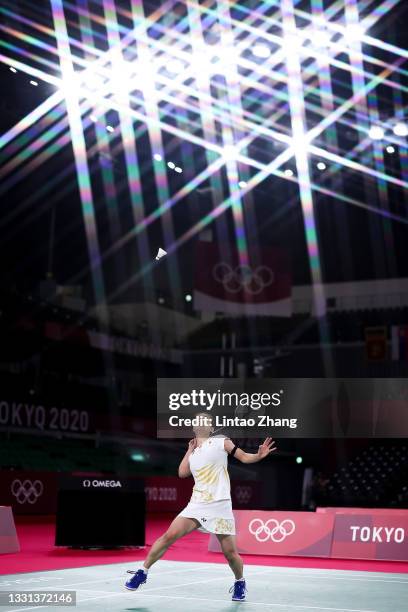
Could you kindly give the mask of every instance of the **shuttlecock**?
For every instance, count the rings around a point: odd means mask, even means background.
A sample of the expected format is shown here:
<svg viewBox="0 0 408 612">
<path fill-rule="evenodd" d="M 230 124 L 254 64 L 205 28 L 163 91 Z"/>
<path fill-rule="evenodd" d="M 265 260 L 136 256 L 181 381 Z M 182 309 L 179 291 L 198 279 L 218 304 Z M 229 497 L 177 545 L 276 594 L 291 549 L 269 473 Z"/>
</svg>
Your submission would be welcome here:
<svg viewBox="0 0 408 612">
<path fill-rule="evenodd" d="M 167 255 L 167 253 L 164 249 L 160 248 L 159 248 L 156 256 L 156 260 L 160 260 L 163 256 Z"/>
</svg>

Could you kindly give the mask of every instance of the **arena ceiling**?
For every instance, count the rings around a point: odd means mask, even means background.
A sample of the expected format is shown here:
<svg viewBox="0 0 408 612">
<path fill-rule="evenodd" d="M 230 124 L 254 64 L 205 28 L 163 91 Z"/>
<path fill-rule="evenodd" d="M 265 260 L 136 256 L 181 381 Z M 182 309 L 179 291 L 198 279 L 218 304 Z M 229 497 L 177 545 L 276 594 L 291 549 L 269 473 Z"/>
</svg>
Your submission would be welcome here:
<svg viewBox="0 0 408 612">
<path fill-rule="evenodd" d="M 253 250 L 272 244 L 289 250 L 295 284 L 398 277 L 408 274 L 407 223 L 408 52 L 406 43 L 407 3 L 402 0 L 252 0 L 233 2 L 229 0 L 141 2 L 105 0 L 2 0 L 0 6 L 0 52 L 2 97 L 0 166 L 2 273 L 7 282 L 30 285 L 52 270 L 59 283 L 86 283 L 95 302 L 149 298 L 157 287 L 166 289 L 174 305 L 180 304 L 193 282 L 193 245 L 204 230 L 212 229 L 214 238 L 236 249 L 241 263 L 251 262 Z M 165 261 L 158 264 L 154 257 L 159 245 L 169 253 Z"/>
</svg>

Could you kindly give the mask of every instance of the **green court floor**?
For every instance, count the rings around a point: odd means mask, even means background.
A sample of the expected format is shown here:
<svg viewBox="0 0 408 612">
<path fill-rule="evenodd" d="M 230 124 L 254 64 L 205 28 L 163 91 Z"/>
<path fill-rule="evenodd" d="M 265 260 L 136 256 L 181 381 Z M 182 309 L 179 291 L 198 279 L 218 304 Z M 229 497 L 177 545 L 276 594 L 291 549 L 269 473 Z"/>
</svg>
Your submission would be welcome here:
<svg viewBox="0 0 408 612">
<path fill-rule="evenodd" d="M 248 612 L 258 612 L 263 609 L 285 612 L 408 612 L 408 574 L 399 574 L 310 569 L 285 568 L 249 565 L 245 569 L 248 591 L 246 603 L 232 602 L 228 591 L 233 582 L 232 574 L 228 567 L 219 564 L 177 562 L 164 560 L 157 563 L 149 572 L 148 582 L 136 592 L 127 591 L 122 584 L 129 576 L 125 570 L 135 568 L 134 564 L 114 564 L 72 569 L 0 576 L 0 591 L 41 590 L 76 590 L 77 607 L 7 606 L 0 609 L 14 612 L 38 609 L 99 612 L 160 612 L 164 610 L 174 612 L 232 612 L 241 608 Z"/>
</svg>

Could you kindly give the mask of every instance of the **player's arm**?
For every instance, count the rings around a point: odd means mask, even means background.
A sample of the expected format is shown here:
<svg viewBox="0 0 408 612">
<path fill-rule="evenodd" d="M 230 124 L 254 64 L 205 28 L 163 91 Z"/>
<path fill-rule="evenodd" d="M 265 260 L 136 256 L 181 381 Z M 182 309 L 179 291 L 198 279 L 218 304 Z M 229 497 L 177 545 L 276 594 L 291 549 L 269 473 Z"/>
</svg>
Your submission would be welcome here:
<svg viewBox="0 0 408 612">
<path fill-rule="evenodd" d="M 189 458 L 191 454 L 197 445 L 197 441 L 195 437 L 194 439 L 190 440 L 187 451 L 179 465 L 178 472 L 178 476 L 181 478 L 186 478 L 192 475 L 189 466 Z"/>
<path fill-rule="evenodd" d="M 224 447 L 225 451 L 234 456 L 240 461 L 247 464 L 251 463 L 255 463 L 260 461 L 277 449 L 274 442 L 272 438 L 268 437 L 259 447 L 257 453 L 248 453 L 237 447 L 232 440 L 228 439 L 224 439 Z"/>
</svg>

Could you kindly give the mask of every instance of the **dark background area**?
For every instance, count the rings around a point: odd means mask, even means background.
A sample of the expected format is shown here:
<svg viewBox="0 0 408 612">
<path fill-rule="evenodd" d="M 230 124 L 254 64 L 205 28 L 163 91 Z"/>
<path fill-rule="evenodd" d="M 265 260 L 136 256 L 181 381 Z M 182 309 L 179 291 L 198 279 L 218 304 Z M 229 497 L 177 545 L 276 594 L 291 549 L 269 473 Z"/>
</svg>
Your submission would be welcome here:
<svg viewBox="0 0 408 612">
<path fill-rule="evenodd" d="M 79 194 L 82 176 L 74 163 L 79 144 L 68 128 L 66 104 L 62 99 L 43 115 L 33 119 L 31 114 L 59 90 L 46 76 L 61 78 L 61 68 L 49 1 L 0 0 L 0 134 L 11 136 L 0 152 L 0 470 L 62 472 L 90 470 L 103 474 L 124 474 L 139 477 L 175 475 L 186 445 L 177 441 L 160 442 L 156 437 L 156 381 L 158 377 L 219 377 L 222 358 L 231 377 L 318 377 L 330 376 L 407 378 L 408 354 L 392 359 L 392 326 L 408 327 L 408 249 L 407 138 L 391 135 L 396 119 L 408 122 L 406 39 L 408 3 L 399 2 L 374 22 L 367 33 L 384 44 L 363 43 L 365 82 L 398 59 L 398 69 L 322 134 L 314 144 L 369 170 L 328 162 L 324 173 L 315 168 L 321 157 L 312 152 L 309 157 L 315 219 L 323 284 L 349 284 L 349 296 L 356 296 L 354 306 L 327 299 L 323 316 L 317 316 L 312 308 L 296 308 L 290 317 L 215 314 L 196 310 L 186 296 L 193 295 L 197 267 L 207 263 L 195 260 L 196 242 L 204 236 L 198 231 L 158 263 L 155 259 L 158 247 L 169 249 L 231 194 L 224 164 L 212 179 L 187 192 L 167 213 L 157 214 L 158 208 L 210 164 L 204 147 L 163 130 L 161 143 L 165 160 L 172 160 L 184 170 L 179 175 L 165 166 L 167 197 L 160 190 L 165 181 L 155 172 L 154 141 L 142 122 L 133 118 L 130 125 L 138 162 L 138 213 L 134 208 L 118 111 L 109 108 L 101 113 L 97 104 L 83 111 L 84 134 L 96 229 L 89 229 L 90 214 Z M 278 452 L 254 469 L 230 462 L 232 479 L 261 482 L 260 508 L 313 510 L 316 505 L 408 507 L 408 445 L 406 440 L 296 440 L 278 439 Z M 292 289 L 313 287 L 305 221 L 294 158 L 283 167 L 294 171 L 294 178 L 271 173 L 244 199 L 243 220 L 249 255 L 270 245 L 283 249 L 289 258 Z M 90 60 L 84 45 L 104 53 L 109 47 L 107 28 L 99 2 L 64 2 L 74 64 Z M 258 125 L 267 125 L 287 136 L 291 131 L 287 84 L 263 75 L 260 82 L 275 94 L 256 85 L 242 94 L 242 107 L 252 112 Z M 305 125 L 311 130 L 327 111 L 316 59 L 305 54 L 300 65 L 307 85 Z M 354 95 L 352 80 L 350 54 L 338 52 L 328 74 L 335 107 Z M 154 16 L 162 3 L 144 2 L 150 40 L 162 41 L 163 28 L 173 28 L 186 14 L 183 2 L 157 20 Z M 10 417 L 6 407 L 15 403 L 55 408 L 53 428 Z M 236 222 L 231 207 L 208 226 L 214 243 L 237 246 Z M 187 134 L 203 135 L 195 107 L 182 113 L 176 101 L 159 111 L 165 125 L 177 127 L 181 116 L 187 119 Z M 247 155 L 258 164 L 269 163 L 284 150 L 279 140 L 260 136 L 248 147 Z M 97 332 L 117 342 L 133 342 L 134 351 L 102 350 L 89 340 Z M 122 39 L 131 28 L 129 1 L 115 0 Z M 311 2 L 296 2 L 298 28 L 310 27 Z M 228 93 L 228 83 L 222 74 L 211 78 L 212 97 L 218 101 Z M 243 24 L 259 3 L 248 1 L 233 8 L 232 17 Z M 361 282 L 378 281 L 372 301 L 358 302 Z M 381 327 L 380 356 L 373 355 L 366 330 Z M 372 122 L 386 126 L 386 136 L 380 143 L 366 136 Z M 278 8 L 270 6 L 270 34 L 282 34 Z M 90 264 L 90 237 L 96 236 L 103 262 Z M 131 107 L 143 110 L 145 102 L 135 81 Z M 256 170 L 238 162 L 239 179 L 249 180 Z M 311 470 L 312 484 L 301 495 L 305 469 Z M 364 3 L 361 18 L 368 16 L 380 2 Z M 260 441 L 241 440 L 242 447 L 253 453 Z M 402 287 L 387 301 L 390 280 Z M 249 72 L 243 61 L 237 75 L 242 81 Z M 21 133 L 12 134 L 26 117 L 32 117 Z M 242 60 L 250 58 L 252 41 L 242 52 Z M 237 40 L 244 43 L 249 33 L 237 30 Z M 98 294 L 97 273 L 104 281 L 104 290 Z M 210 16 L 205 24 L 209 32 L 217 19 Z M 215 126 L 214 142 L 220 142 L 220 125 Z M 15 73 L 9 69 L 13 61 L 23 64 Z M 131 60 L 140 39 L 127 51 Z M 158 217 L 147 226 L 145 220 L 154 213 Z M 27 67 L 40 71 L 40 77 L 30 74 Z M 385 150 L 391 143 L 396 147 L 392 155 Z M 273 69 L 285 73 L 282 61 Z M 402 49 L 400 55 L 385 44 Z M 89 116 L 98 111 L 96 124 Z"/>
</svg>

